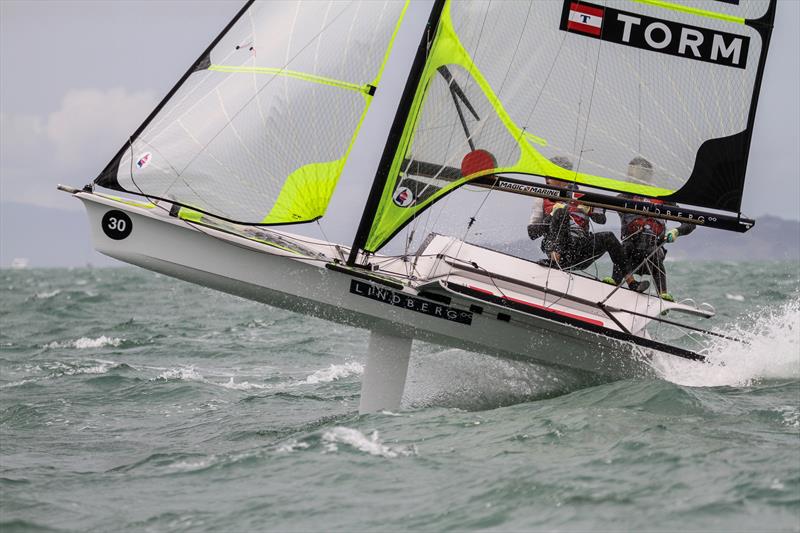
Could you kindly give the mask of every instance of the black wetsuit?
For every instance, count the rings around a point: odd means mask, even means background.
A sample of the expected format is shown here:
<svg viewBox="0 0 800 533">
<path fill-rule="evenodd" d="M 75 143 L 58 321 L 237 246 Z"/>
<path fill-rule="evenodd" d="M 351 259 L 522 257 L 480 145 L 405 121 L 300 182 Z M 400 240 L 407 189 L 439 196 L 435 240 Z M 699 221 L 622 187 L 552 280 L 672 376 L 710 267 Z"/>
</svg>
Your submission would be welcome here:
<svg viewBox="0 0 800 533">
<path fill-rule="evenodd" d="M 532 239 L 542 235 L 543 239 L 541 249 L 549 258 L 550 252 L 557 252 L 560 256 L 559 266 L 563 269 L 585 269 L 604 254 L 608 252 L 615 266 L 620 265 L 625 268 L 625 256 L 619 240 L 612 232 L 606 232 L 592 233 L 587 230 L 580 229 L 570 224 L 570 215 L 567 208 L 556 210 L 552 216 L 545 217 L 543 224 L 529 226 L 529 235 Z M 606 215 L 602 212 L 593 212 L 589 217 L 596 222 L 602 224 L 606 222 Z"/>
</svg>

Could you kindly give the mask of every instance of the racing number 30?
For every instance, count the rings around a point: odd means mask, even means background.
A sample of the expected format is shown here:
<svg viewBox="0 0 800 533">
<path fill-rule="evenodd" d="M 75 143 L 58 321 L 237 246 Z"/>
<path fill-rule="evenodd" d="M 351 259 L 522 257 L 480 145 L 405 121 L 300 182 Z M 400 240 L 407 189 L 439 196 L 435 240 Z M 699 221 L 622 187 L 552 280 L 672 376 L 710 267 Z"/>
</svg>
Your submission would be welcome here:
<svg viewBox="0 0 800 533">
<path fill-rule="evenodd" d="M 110 210 L 103 217 L 101 223 L 103 231 L 109 238 L 116 240 L 120 240 L 124 239 L 130 235 L 132 230 L 132 222 L 129 216 L 123 212 L 118 210 Z"/>
</svg>

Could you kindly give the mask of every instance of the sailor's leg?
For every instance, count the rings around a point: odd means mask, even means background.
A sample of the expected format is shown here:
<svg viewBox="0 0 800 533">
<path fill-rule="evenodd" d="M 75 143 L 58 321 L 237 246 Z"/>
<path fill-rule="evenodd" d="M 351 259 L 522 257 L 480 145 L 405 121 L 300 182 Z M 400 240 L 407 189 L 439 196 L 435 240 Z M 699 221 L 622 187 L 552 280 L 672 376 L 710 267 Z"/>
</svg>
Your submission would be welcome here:
<svg viewBox="0 0 800 533">
<path fill-rule="evenodd" d="M 563 268 L 585 269 L 593 263 L 596 258 L 594 254 L 594 240 L 592 235 L 588 234 L 573 234 L 563 262 L 562 263 Z"/>
<path fill-rule="evenodd" d="M 626 265 L 626 260 L 624 251 L 616 235 L 609 231 L 594 233 L 594 243 L 595 255 L 598 258 L 608 251 L 608 253 L 615 267 L 619 265 L 623 270 Z"/>
<path fill-rule="evenodd" d="M 622 260 L 618 263 L 612 259 L 613 263 L 613 272 L 612 276 L 615 282 L 619 284 L 629 275 L 631 274 L 636 265 L 634 262 L 635 248 L 631 239 L 621 242 Z"/>
<path fill-rule="evenodd" d="M 662 247 L 655 252 L 649 261 L 650 271 L 655 283 L 658 294 L 667 292 L 667 283 L 665 267 L 664 265 L 665 251 Z"/>
<path fill-rule="evenodd" d="M 366 413 L 384 410 L 394 410 L 399 408 L 405 384 L 412 342 L 412 338 L 390 335 L 373 330 L 370 335 L 368 350 L 367 363 L 363 375 L 359 408 L 359 413 Z"/>
<path fill-rule="evenodd" d="M 543 244 L 543 250 L 548 256 L 550 252 L 557 252 L 561 254 L 565 253 L 570 248 L 570 218 L 566 207 L 556 211 L 551 218 L 549 230 Z"/>
</svg>

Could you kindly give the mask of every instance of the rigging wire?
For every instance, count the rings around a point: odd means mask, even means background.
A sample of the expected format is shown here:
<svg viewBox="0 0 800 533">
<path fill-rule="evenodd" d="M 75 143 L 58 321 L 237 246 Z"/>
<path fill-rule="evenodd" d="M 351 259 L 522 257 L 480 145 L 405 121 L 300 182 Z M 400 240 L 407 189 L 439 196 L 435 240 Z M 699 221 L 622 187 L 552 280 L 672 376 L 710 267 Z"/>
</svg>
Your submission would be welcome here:
<svg viewBox="0 0 800 533">
<path fill-rule="evenodd" d="M 589 127 L 595 91 L 599 66 L 600 53 L 602 49 L 602 41 L 599 41 L 597 49 L 597 56 L 595 62 L 595 68 L 593 76 L 586 121 L 581 145 L 581 149 L 578 154 L 578 160 L 575 167 L 576 177 L 578 172 L 579 172 L 585 150 L 585 145 Z"/>
</svg>

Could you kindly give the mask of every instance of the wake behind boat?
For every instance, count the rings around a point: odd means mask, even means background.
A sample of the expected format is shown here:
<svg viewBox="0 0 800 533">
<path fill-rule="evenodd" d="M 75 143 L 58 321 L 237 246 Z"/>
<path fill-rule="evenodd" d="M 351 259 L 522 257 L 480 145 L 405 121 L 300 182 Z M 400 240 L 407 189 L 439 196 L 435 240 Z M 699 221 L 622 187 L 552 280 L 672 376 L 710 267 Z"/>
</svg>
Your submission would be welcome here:
<svg viewBox="0 0 800 533">
<path fill-rule="evenodd" d="M 743 232 L 754 224 L 739 213 L 746 163 L 775 4 L 758 2 L 715 6 L 714 12 L 666 2 L 621 2 L 584 2 L 504 4 L 433 2 L 424 26 L 405 19 L 409 5 L 397 2 L 332 2 L 323 11 L 298 3 L 247 3 L 95 180 L 83 190 L 60 187 L 85 202 L 97 251 L 132 264 L 264 303 L 371 330 L 360 411 L 398 407 L 404 386 L 412 338 L 507 357 L 576 368 L 614 377 L 649 375 L 654 352 L 703 362 L 702 354 L 650 338 L 649 324 L 674 324 L 673 313 L 713 317 L 711 306 L 679 303 L 605 283 L 584 273 L 538 264 L 469 242 L 470 233 L 507 219 L 512 206 L 536 196 L 578 205 Z M 365 199 L 352 243 L 338 243 L 297 234 L 280 225 L 323 223 L 340 182 L 359 185 L 356 163 L 366 161 L 374 145 L 355 143 L 364 122 L 381 120 L 369 111 L 387 68 L 407 73 L 391 124 L 387 121 L 382 156 Z M 651 180 L 639 182 L 622 172 L 631 152 L 655 152 L 660 163 Z M 420 31 L 418 50 L 409 65 L 389 61 L 392 44 L 402 31 Z M 660 84 L 680 78 L 705 81 L 664 93 Z M 439 227 L 448 207 L 462 217 L 463 227 Z M 559 153 L 569 153 L 577 163 L 575 171 L 552 163 Z M 547 177 L 582 186 L 563 190 L 540 182 Z M 100 187 L 145 197 L 145 202 L 101 193 Z M 394 241 L 403 253 L 383 254 L 379 251 Z M 468 194 L 482 194 L 473 212 Z M 686 325 L 697 334 L 721 335 Z"/>
</svg>

